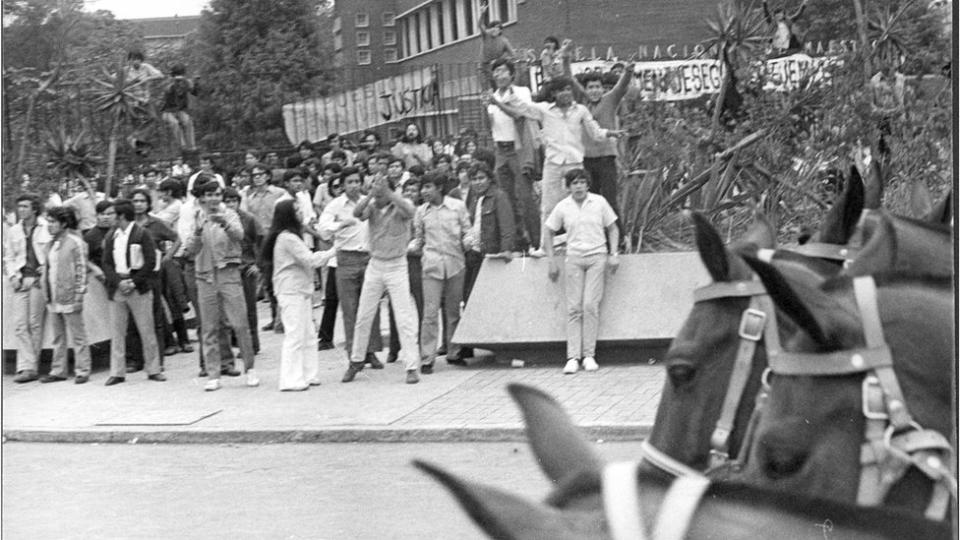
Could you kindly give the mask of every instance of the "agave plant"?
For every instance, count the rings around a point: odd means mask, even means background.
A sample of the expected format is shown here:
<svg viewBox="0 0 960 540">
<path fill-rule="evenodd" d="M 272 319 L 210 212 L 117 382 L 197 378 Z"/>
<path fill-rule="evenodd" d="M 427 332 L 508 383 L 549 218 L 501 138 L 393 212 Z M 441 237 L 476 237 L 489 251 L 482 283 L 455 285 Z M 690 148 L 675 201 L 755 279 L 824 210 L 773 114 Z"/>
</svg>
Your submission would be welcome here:
<svg viewBox="0 0 960 540">
<path fill-rule="evenodd" d="M 60 173 L 61 177 L 74 178 L 88 178 L 94 175 L 96 167 L 103 161 L 101 157 L 95 154 L 86 139 L 86 131 L 82 130 L 75 136 L 67 134 L 65 129 L 62 125 L 57 132 L 48 134 L 46 145 L 49 156 L 48 164 Z"/>
<path fill-rule="evenodd" d="M 109 115 L 111 119 L 111 127 L 108 146 L 107 169 L 105 191 L 109 194 L 113 179 L 115 167 L 117 148 L 121 126 L 140 116 L 148 114 L 134 91 L 146 82 L 145 80 L 128 81 L 125 70 L 120 64 L 115 72 L 111 74 L 106 69 L 102 70 L 104 78 L 93 81 L 102 88 L 97 94 L 94 102 L 98 111 Z"/>
<path fill-rule="evenodd" d="M 874 15 L 867 20 L 868 34 L 873 44 L 872 56 L 882 63 L 891 63 L 907 54 L 906 38 L 903 34 L 900 23 L 905 12 L 914 4 L 914 0 L 908 0 L 894 12 L 888 5 L 879 9 Z"/>
</svg>

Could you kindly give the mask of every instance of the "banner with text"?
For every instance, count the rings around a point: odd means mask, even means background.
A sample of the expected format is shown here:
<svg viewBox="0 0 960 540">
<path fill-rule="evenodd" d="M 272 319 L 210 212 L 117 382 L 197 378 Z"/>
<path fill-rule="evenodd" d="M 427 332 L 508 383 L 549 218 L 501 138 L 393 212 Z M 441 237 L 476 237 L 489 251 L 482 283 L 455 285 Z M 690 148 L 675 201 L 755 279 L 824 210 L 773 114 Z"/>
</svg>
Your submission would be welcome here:
<svg viewBox="0 0 960 540">
<path fill-rule="evenodd" d="M 634 67 L 635 77 L 631 85 L 648 101 L 676 101 L 693 99 L 719 92 L 723 71 L 722 64 L 714 58 L 647 62 L 637 62 Z M 754 77 L 764 77 L 764 91 L 787 91 L 796 89 L 802 81 L 807 80 L 812 83 L 822 82 L 825 77 L 824 66 L 834 59 L 830 57 L 812 57 L 800 53 L 767 60 L 754 66 L 752 70 Z M 618 62 L 606 60 L 591 60 L 571 63 L 571 70 L 574 75 L 592 71 L 607 72 Z M 531 80 L 537 91 L 540 80 L 539 67 L 531 68 Z"/>
<path fill-rule="evenodd" d="M 333 133 L 348 134 L 404 119 L 457 112 L 443 110 L 444 98 L 475 94 L 479 91 L 475 77 L 453 78 L 441 81 L 440 72 L 437 68 L 427 67 L 376 81 L 351 90 L 324 97 L 319 97 L 282 106 L 286 134 L 291 143 L 305 140 L 316 141 L 321 140 Z"/>
</svg>

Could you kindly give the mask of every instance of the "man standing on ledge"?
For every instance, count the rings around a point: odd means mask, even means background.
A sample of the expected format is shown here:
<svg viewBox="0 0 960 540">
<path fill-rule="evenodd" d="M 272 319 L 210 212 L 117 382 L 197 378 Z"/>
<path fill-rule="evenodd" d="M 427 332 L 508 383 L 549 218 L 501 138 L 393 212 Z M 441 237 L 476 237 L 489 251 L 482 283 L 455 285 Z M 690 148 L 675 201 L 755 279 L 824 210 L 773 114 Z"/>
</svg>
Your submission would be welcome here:
<svg viewBox="0 0 960 540">
<path fill-rule="evenodd" d="M 418 316 L 410 292 L 406 254 L 411 238 L 411 223 L 416 212 L 412 203 L 395 192 L 396 188 L 388 178 L 378 175 L 373 182 L 371 194 L 360 201 L 354 210 L 354 218 L 369 222 L 370 260 L 364 279 L 358 309 L 350 364 L 341 382 L 351 382 L 363 367 L 367 344 L 375 316 L 379 309 L 381 298 L 386 290 L 393 307 L 400 335 L 401 351 L 406 370 L 406 382 L 411 385 L 419 382 Z"/>
<path fill-rule="evenodd" d="M 565 265 L 565 291 L 567 303 L 567 360 L 563 372 L 567 374 L 577 373 L 582 359 L 582 366 L 587 371 L 596 371 L 599 367 L 595 358 L 596 343 L 599 331 L 599 308 L 604 288 L 604 271 L 607 266 L 613 274 L 619 267 L 617 218 L 609 204 L 602 196 L 588 192 L 588 181 L 585 171 L 581 169 L 573 169 L 564 174 L 564 180 L 570 195 L 559 202 L 546 220 L 544 246 L 549 262 L 548 276 L 553 282 L 559 277 L 559 268 L 555 259 L 552 240 L 554 234 L 562 228 L 567 231 L 567 247 Z"/>
</svg>

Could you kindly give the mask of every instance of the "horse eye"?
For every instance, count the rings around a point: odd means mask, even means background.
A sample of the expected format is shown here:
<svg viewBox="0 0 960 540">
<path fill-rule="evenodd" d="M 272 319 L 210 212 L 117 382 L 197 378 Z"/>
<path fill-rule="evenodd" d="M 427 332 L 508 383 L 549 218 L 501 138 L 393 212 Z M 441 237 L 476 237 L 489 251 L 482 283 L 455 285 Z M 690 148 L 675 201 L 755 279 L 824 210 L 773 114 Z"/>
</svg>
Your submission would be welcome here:
<svg viewBox="0 0 960 540">
<path fill-rule="evenodd" d="M 692 366 L 683 364 L 668 366 L 668 375 L 674 387 L 678 387 L 688 383 L 694 378 L 696 371 Z"/>
</svg>

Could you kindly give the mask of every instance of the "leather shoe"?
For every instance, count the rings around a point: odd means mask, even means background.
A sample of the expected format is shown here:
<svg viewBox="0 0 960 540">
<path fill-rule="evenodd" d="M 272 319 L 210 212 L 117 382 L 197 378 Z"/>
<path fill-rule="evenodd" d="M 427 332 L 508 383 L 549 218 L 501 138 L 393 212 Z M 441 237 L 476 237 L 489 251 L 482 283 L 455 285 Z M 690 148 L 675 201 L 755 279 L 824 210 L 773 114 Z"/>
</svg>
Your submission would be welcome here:
<svg viewBox="0 0 960 540">
<path fill-rule="evenodd" d="M 365 359 L 365 363 L 370 364 L 371 368 L 377 370 L 384 369 L 384 364 L 378 359 L 374 353 L 367 353 Z"/>
<path fill-rule="evenodd" d="M 391 351 L 388 355 L 386 361 L 386 363 L 393 363 L 397 361 L 398 359 L 398 353 L 396 352 Z"/>
<path fill-rule="evenodd" d="M 201 369 L 198 375 L 198 377 L 206 377 L 208 376 L 208 372 L 204 369 Z"/>
<path fill-rule="evenodd" d="M 355 362 L 350 362 L 348 368 L 343 377 L 341 383 L 348 383 L 353 381 L 358 373 L 363 369 L 364 365 L 363 363 Z"/>
<path fill-rule="evenodd" d="M 241 371 L 235 368 L 223 368 L 225 369 L 221 369 L 221 375 L 229 376 L 232 377 L 236 377 L 241 375 Z"/>
<path fill-rule="evenodd" d="M 48 383 L 64 381 L 66 380 L 66 377 L 56 375 L 48 374 L 40 377 L 39 380 L 42 383 Z"/>
<path fill-rule="evenodd" d="M 83 384 L 87 382 L 88 382 L 89 378 L 87 375 L 77 375 L 75 378 L 75 384 Z"/>
<path fill-rule="evenodd" d="M 274 321 L 272 321 L 261 328 L 262 331 L 268 331 L 273 330 L 275 325 Z"/>
<path fill-rule="evenodd" d="M 163 352 L 164 357 L 165 356 L 171 356 L 176 354 L 179 352 L 179 348 L 175 345 L 171 345 L 166 347 Z"/>
<path fill-rule="evenodd" d="M 105 381 L 105 386 L 110 386 L 118 384 L 125 382 L 125 377 L 110 377 Z"/>
<path fill-rule="evenodd" d="M 155 374 L 148 375 L 148 379 L 151 380 L 161 382 L 168 380 L 164 373 L 157 373 Z"/>
<path fill-rule="evenodd" d="M 422 374 L 432 374 L 433 372 L 433 363 L 429 363 L 431 364 L 422 364 L 420 370 Z"/>
<path fill-rule="evenodd" d="M 407 370 L 406 375 L 406 384 L 417 384 L 420 380 L 419 376 L 416 369 L 412 370 Z"/>
<path fill-rule="evenodd" d="M 319 340 L 318 343 L 318 351 L 329 350 L 334 349 L 334 345 L 332 341 L 324 340 Z"/>
<path fill-rule="evenodd" d="M 17 383 L 24 383 L 33 381 L 37 380 L 38 376 L 36 372 L 32 370 L 23 370 L 16 375 L 13 380 Z"/>
<path fill-rule="evenodd" d="M 465 366 L 467 365 L 465 361 L 461 358 L 449 358 L 449 356 L 446 360 L 447 364 L 452 365 L 461 366 Z"/>
<path fill-rule="evenodd" d="M 179 349 L 181 352 L 188 353 L 193 353 L 194 349 L 189 343 L 185 343 L 185 344 L 180 345 Z"/>
</svg>

